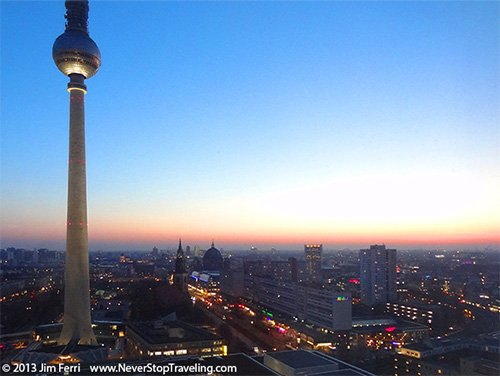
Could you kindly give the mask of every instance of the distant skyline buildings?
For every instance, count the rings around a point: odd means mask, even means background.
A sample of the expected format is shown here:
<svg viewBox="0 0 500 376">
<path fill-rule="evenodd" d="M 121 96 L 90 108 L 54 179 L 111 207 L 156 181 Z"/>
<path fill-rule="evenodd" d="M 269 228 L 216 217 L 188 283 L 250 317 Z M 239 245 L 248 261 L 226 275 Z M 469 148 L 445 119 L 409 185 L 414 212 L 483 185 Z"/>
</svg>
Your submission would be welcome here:
<svg viewBox="0 0 500 376">
<path fill-rule="evenodd" d="M 468 237 L 462 236 L 458 238 L 436 235 L 426 238 L 397 236 L 388 232 L 387 236 L 372 236 L 364 235 L 360 229 L 360 235 L 355 235 L 355 230 L 352 230 L 353 234 L 346 238 L 335 235 L 336 231 L 332 229 L 332 233 L 319 236 L 323 239 L 327 249 L 347 249 L 358 250 L 368 243 L 384 242 L 392 244 L 398 249 L 405 250 L 426 249 L 465 250 L 500 249 L 500 239 L 495 236 L 481 237 Z M 175 250 L 178 235 L 168 236 L 156 236 L 145 239 L 141 234 L 136 237 L 116 235 L 105 238 L 94 236 L 89 240 L 89 250 L 94 251 L 102 250 L 107 251 L 144 251 L 151 250 L 153 246 L 157 245 L 161 247 Z M 274 249 L 303 250 L 304 239 L 312 236 L 300 236 L 300 234 L 286 234 L 264 237 L 259 233 L 237 239 L 231 236 L 228 238 L 224 236 L 218 237 L 221 247 L 242 250 L 256 247 L 261 251 Z M 64 249 L 64 237 L 52 236 L 48 233 L 39 235 L 26 233 L 21 236 L 11 237 L 0 232 L 0 247 L 32 248 Z M 197 254 L 206 247 L 202 246 L 210 236 L 193 234 L 189 238 L 191 243 L 196 247 L 192 254 Z"/>
<path fill-rule="evenodd" d="M 87 120 L 100 126 L 87 130 L 90 222 L 90 250 L 147 250 L 154 245 L 175 247 L 178 237 L 203 245 L 214 236 L 223 248 L 301 249 L 305 241 L 319 239 L 330 248 L 356 248 L 382 241 L 399 248 L 484 248 L 500 242 L 500 166 L 498 159 L 500 82 L 498 4 L 494 2 L 172 2 L 123 3 L 118 9 L 111 2 L 96 2 L 92 7 L 92 32 L 109 61 L 102 70 L 88 101 Z M 62 125 L 68 120 L 56 104 L 66 100 L 56 84 L 59 73 L 44 48 L 52 43 L 64 2 L 6 2 L 2 2 L 0 167 L 0 247 L 64 249 L 65 186 L 67 134 Z M 48 83 L 42 89 L 22 90 L 39 81 Z M 149 74 L 153 66 L 166 73 L 159 78 Z"/>
<path fill-rule="evenodd" d="M 133 242 L 106 244 L 98 244 L 94 247 L 89 246 L 89 252 L 139 252 L 152 253 L 152 248 L 155 244 L 160 246 L 159 255 L 164 251 L 176 252 L 178 245 L 178 239 L 163 243 L 153 242 L 143 243 Z M 488 245 L 453 245 L 447 246 L 439 245 L 420 245 L 417 243 L 409 244 L 405 243 L 401 247 L 394 243 L 394 248 L 404 251 L 447 251 L 451 252 L 460 251 L 470 251 L 474 252 L 493 251 L 500 251 L 500 245 L 496 244 Z M 6 250 L 10 248 L 21 249 L 27 251 L 41 249 L 50 249 L 51 252 L 56 251 L 64 252 L 64 246 L 57 242 L 52 241 L 39 243 L 34 242 L 19 242 L 19 245 L 4 242 L 0 248 Z M 303 244 L 287 243 L 276 245 L 272 245 L 264 244 L 260 247 L 258 252 L 263 254 L 284 251 L 291 251 L 304 254 Z M 348 244 L 336 243 L 325 244 L 324 252 L 341 251 L 349 251 L 358 252 L 366 243 L 357 242 Z M 226 243 L 222 247 L 229 251 L 236 251 L 251 252 L 252 248 L 249 244 L 237 243 Z M 197 252 L 191 251 L 191 257 L 195 257 L 202 258 L 206 248 L 194 245 Z M 253 242 L 252 245 L 257 243 Z"/>
</svg>

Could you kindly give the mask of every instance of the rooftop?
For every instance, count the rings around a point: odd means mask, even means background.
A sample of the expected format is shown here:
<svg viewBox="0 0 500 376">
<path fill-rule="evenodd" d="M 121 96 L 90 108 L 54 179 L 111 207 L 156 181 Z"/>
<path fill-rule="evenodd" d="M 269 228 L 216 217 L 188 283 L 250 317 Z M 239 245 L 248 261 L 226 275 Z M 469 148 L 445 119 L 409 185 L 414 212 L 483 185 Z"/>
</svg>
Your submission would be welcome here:
<svg viewBox="0 0 500 376">
<path fill-rule="evenodd" d="M 221 340 L 222 338 L 216 336 L 211 333 L 178 320 L 168 321 L 157 320 L 159 321 L 134 322 L 129 324 L 128 328 L 147 342 L 151 344 L 172 343 L 202 341 L 208 341 Z"/>
<path fill-rule="evenodd" d="M 197 364 L 202 367 L 213 366 L 236 366 L 239 371 L 237 375 L 254 376 L 279 376 L 279 374 L 273 371 L 257 360 L 245 354 L 239 353 L 221 357 L 199 358 L 185 359 L 179 360 L 174 363 L 178 366 L 189 366 Z M 165 358 L 159 357 L 157 358 L 153 358 L 133 360 L 129 360 L 125 362 L 128 365 L 140 366 L 144 366 L 150 363 L 159 366 L 167 365 L 173 360 Z M 81 372 L 79 372 L 79 376 L 95 376 L 90 371 L 89 367 L 83 366 Z M 107 365 L 116 364 L 119 362 L 124 362 L 123 360 L 108 360 L 100 363 L 100 364 Z M 175 374 L 182 375 L 192 375 L 192 373 L 187 370 L 183 372 L 181 371 Z M 212 373 L 215 375 L 227 375 L 227 373 Z"/>
<path fill-rule="evenodd" d="M 322 358 L 315 354 L 304 350 L 299 350 L 295 351 L 283 351 L 265 354 L 293 368 L 302 368 L 318 366 L 324 365 L 328 365 L 332 364 L 332 362 Z"/>
<path fill-rule="evenodd" d="M 65 345 L 46 346 L 38 342 L 34 342 L 15 356 L 14 360 L 23 363 L 31 363 L 35 364 L 48 363 L 62 356 L 75 358 L 84 364 L 102 362 L 107 358 L 107 349 L 101 346 L 83 345 L 76 344 L 76 342 Z"/>
<path fill-rule="evenodd" d="M 291 368 L 297 370 L 305 368 L 309 368 L 307 374 L 311 376 L 315 375 L 320 376 L 375 376 L 369 372 L 318 351 L 295 350 L 288 350 L 279 352 L 267 353 L 266 352 L 265 357 L 272 358 L 282 363 Z M 319 369 L 314 370 L 315 367 L 321 367 L 323 366 L 331 366 L 330 369 L 324 367 Z M 271 364 L 268 365 L 272 368 Z"/>
<path fill-rule="evenodd" d="M 399 332 L 417 330 L 429 330 L 428 326 L 423 324 L 411 321 L 402 320 L 398 319 L 391 319 L 386 321 L 386 323 L 381 319 L 377 319 L 373 321 L 375 323 L 370 325 L 371 320 L 367 320 L 365 325 L 361 325 L 360 322 L 353 319 L 353 331 L 359 333 L 370 333 L 375 331 L 377 332 L 385 330 L 385 328 L 389 328 L 394 327 L 394 329 L 387 330 L 391 332 L 394 331 Z"/>
<path fill-rule="evenodd" d="M 446 367 L 449 369 L 455 369 L 458 373 L 460 370 L 460 362 L 464 360 L 468 360 L 476 363 L 476 367 L 478 366 L 484 369 L 496 371 L 500 369 L 500 360 L 497 354 L 489 354 L 476 351 L 472 351 L 468 349 L 464 350 L 463 349 L 443 354 L 436 355 L 424 359 L 426 363 L 438 367 Z"/>
</svg>

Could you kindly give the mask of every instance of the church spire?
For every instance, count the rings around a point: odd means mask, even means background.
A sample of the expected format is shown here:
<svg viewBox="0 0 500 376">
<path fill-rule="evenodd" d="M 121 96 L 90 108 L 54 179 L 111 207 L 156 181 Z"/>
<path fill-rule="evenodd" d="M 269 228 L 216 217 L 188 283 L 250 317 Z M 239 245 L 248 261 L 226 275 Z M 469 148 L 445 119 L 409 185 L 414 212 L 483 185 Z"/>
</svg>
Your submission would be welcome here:
<svg viewBox="0 0 500 376">
<path fill-rule="evenodd" d="M 186 262 L 183 251 L 182 246 L 181 238 L 179 238 L 179 244 L 175 263 L 174 280 L 174 284 L 179 290 L 183 292 L 187 292 L 187 274 L 188 274 L 186 266 Z"/>
<path fill-rule="evenodd" d="M 181 239 L 179 237 L 179 246 L 177 252 L 175 267 L 175 273 L 187 273 L 186 268 L 184 254 L 182 247 Z"/>
</svg>

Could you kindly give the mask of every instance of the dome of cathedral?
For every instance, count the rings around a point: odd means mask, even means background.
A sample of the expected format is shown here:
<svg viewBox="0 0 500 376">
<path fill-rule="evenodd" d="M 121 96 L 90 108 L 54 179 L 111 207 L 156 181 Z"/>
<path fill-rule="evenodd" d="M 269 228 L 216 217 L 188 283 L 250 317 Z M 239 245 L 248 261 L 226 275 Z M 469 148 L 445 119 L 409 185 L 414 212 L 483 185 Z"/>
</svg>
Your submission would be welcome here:
<svg viewBox="0 0 500 376">
<path fill-rule="evenodd" d="M 221 271 L 222 269 L 223 263 L 223 259 L 221 253 L 218 249 L 214 247 L 214 243 L 212 241 L 212 246 L 205 253 L 203 257 L 203 266 L 204 270 L 209 271 Z"/>
</svg>

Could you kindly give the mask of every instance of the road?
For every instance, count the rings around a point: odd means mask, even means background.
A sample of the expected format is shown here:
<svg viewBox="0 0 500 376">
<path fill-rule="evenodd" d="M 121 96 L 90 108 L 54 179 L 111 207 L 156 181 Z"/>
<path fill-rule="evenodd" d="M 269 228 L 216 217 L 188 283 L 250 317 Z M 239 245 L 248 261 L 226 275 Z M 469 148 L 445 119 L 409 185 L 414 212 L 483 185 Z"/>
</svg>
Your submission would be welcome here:
<svg viewBox="0 0 500 376">
<path fill-rule="evenodd" d="M 207 314 L 215 321 L 219 324 L 227 324 L 230 328 L 232 333 L 244 343 L 252 348 L 257 348 L 262 352 L 281 350 L 286 349 L 288 343 L 293 340 L 279 332 L 285 330 L 279 326 L 284 327 L 284 324 L 280 324 L 257 312 L 257 309 L 252 309 L 244 304 L 231 302 L 219 295 L 214 293 L 210 294 L 205 291 L 189 285 L 189 291 L 191 295 L 202 308 L 206 310 Z"/>
</svg>

